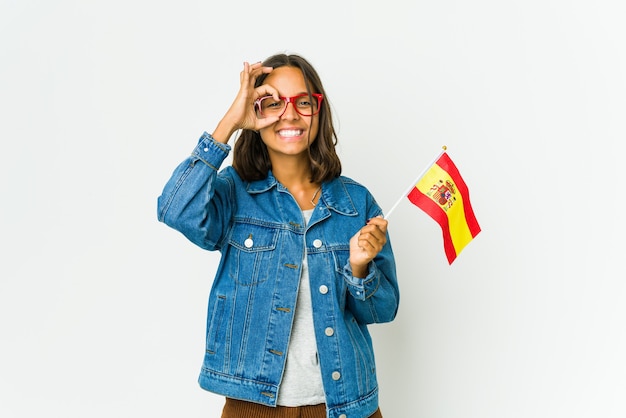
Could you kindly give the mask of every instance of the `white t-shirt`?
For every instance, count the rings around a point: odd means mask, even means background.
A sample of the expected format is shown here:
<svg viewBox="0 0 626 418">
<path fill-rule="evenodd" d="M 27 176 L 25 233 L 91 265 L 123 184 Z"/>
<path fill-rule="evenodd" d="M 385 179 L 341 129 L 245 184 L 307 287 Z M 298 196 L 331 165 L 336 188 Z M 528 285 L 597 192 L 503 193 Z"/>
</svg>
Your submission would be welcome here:
<svg viewBox="0 0 626 418">
<path fill-rule="evenodd" d="M 314 405 L 325 403 L 325 398 L 318 356 L 313 321 L 312 306 L 306 250 L 302 264 L 302 269 L 293 325 L 286 360 L 286 365 L 278 394 L 277 405 L 295 407 L 293 406 Z M 307 225 L 314 210 L 305 210 L 303 212 Z"/>
</svg>

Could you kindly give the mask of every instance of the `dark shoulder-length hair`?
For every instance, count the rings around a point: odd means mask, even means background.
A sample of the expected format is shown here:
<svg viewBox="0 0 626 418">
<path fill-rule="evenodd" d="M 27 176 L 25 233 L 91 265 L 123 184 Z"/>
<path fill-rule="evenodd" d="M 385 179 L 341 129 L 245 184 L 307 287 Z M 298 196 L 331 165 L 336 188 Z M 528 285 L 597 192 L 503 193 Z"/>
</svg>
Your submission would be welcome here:
<svg viewBox="0 0 626 418">
<path fill-rule="evenodd" d="M 337 138 L 332 119 L 330 105 L 319 76 L 313 66 L 305 59 L 298 55 L 277 54 L 266 59 L 262 65 L 276 68 L 287 66 L 294 67 L 302 70 L 308 94 L 319 93 L 324 96 L 320 110 L 317 116 L 319 120 L 319 126 L 317 138 L 309 138 L 308 154 L 311 167 L 311 182 L 322 182 L 331 180 L 341 175 L 341 163 L 336 151 Z M 253 130 L 243 129 L 234 144 L 233 157 L 233 166 L 243 180 L 249 181 L 265 179 L 271 167 L 271 163 L 267 149 L 258 132 Z M 268 74 L 263 74 L 256 79 L 255 87 L 262 85 Z"/>
</svg>

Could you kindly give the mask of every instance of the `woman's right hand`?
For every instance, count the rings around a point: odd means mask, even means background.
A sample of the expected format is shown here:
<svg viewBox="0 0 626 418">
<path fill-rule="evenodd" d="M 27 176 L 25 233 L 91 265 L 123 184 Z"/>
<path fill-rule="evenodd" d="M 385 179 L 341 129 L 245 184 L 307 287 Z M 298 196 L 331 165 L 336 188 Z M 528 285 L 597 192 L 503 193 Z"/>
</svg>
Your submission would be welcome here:
<svg viewBox="0 0 626 418">
<path fill-rule="evenodd" d="M 260 97 L 270 95 L 278 99 L 278 92 L 271 85 L 264 84 L 256 88 L 254 86 L 257 79 L 260 75 L 270 73 L 274 68 L 263 66 L 261 62 L 250 64 L 244 61 L 244 68 L 240 74 L 240 89 L 234 101 L 218 125 L 213 134 L 214 139 L 223 143 L 227 143 L 232 134 L 239 129 L 244 129 L 259 130 L 272 124 L 280 119 L 277 117 L 257 118 L 254 106 L 254 101 Z"/>
</svg>

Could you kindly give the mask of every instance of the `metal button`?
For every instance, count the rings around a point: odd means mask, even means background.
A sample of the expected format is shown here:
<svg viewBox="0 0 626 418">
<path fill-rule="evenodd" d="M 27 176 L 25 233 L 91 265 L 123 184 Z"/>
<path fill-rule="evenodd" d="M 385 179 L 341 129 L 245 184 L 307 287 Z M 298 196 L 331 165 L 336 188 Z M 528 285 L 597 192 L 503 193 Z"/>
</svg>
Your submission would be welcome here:
<svg viewBox="0 0 626 418">
<path fill-rule="evenodd" d="M 206 146 L 203 150 L 204 152 L 208 152 L 209 150 L 208 146 L 207 148 Z"/>
<path fill-rule="evenodd" d="M 247 248 L 251 248 L 252 247 L 254 242 L 253 241 L 251 238 L 247 238 L 244 242 L 244 246 Z"/>
<path fill-rule="evenodd" d="M 342 414 L 337 418 L 347 418 L 347 415 L 346 414 Z"/>
<path fill-rule="evenodd" d="M 321 285 L 319 288 L 319 292 L 322 294 L 327 294 L 328 292 L 328 287 L 325 285 Z"/>
<path fill-rule="evenodd" d="M 340 372 L 336 371 L 334 371 L 331 376 L 332 376 L 332 379 L 336 381 L 340 379 L 341 375 Z"/>
<path fill-rule="evenodd" d="M 316 248 L 320 248 L 322 245 L 322 241 L 319 239 L 315 239 L 313 242 L 313 246 Z"/>
<path fill-rule="evenodd" d="M 334 335 L 334 329 L 330 327 L 327 327 L 325 330 L 325 332 L 326 336 L 330 336 Z"/>
</svg>

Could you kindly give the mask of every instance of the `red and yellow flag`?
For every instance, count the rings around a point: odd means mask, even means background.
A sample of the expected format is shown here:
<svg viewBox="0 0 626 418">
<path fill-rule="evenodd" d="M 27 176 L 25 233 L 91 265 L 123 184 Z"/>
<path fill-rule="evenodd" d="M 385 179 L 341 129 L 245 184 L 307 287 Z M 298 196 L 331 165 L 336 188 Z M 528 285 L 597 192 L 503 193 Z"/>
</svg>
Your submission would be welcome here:
<svg viewBox="0 0 626 418">
<path fill-rule="evenodd" d="M 424 211 L 440 225 L 443 234 L 444 248 L 449 264 L 453 262 L 467 244 L 473 240 L 481 230 L 475 216 L 470 202 L 469 191 L 457 168 L 445 151 L 425 173 L 407 195 L 409 200 Z"/>
</svg>

